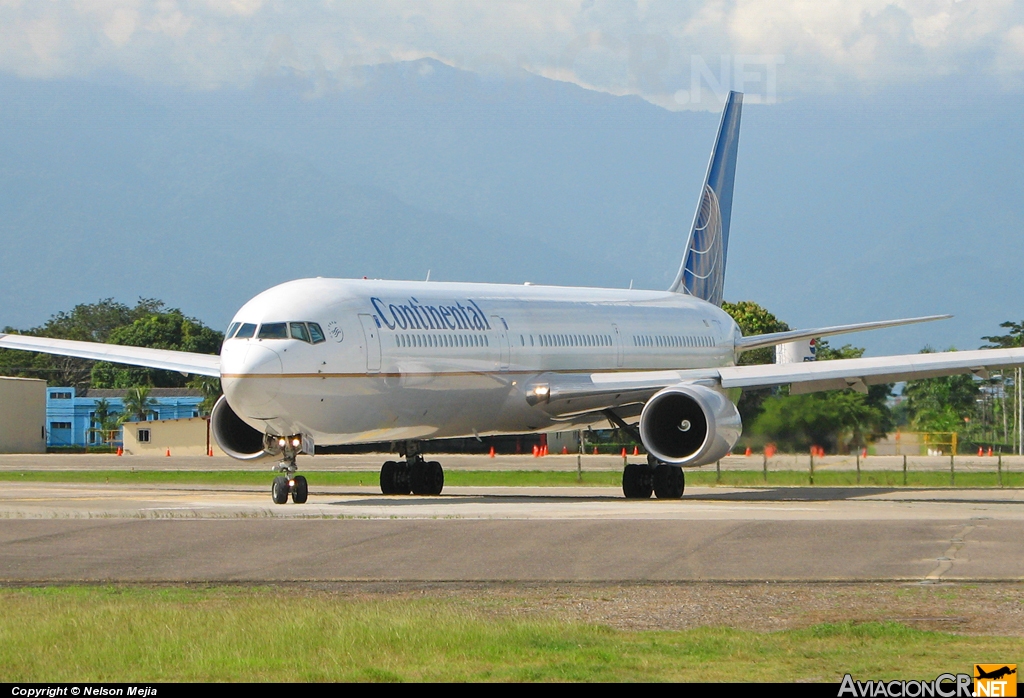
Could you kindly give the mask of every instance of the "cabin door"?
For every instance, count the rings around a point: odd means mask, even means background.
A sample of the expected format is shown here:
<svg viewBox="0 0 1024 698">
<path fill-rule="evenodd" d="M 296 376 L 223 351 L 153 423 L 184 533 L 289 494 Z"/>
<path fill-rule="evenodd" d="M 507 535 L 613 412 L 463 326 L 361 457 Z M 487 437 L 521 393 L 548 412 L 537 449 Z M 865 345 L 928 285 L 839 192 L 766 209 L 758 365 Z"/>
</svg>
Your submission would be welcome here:
<svg viewBox="0 0 1024 698">
<path fill-rule="evenodd" d="M 380 330 L 374 317 L 368 314 L 360 314 L 359 319 L 361 323 L 364 335 L 366 355 L 367 372 L 379 372 L 381 367 L 381 357 Z"/>
<path fill-rule="evenodd" d="M 612 326 L 614 334 L 614 339 L 616 350 L 616 367 L 622 367 L 624 362 L 624 350 L 622 340 L 618 326 L 619 325 L 613 323 Z"/>
<path fill-rule="evenodd" d="M 498 316 L 491 316 L 490 321 L 497 334 L 499 349 L 499 362 L 498 366 L 500 370 L 505 371 L 509 369 L 510 359 L 510 346 L 508 336 L 508 332 L 506 324 L 502 318 Z"/>
</svg>

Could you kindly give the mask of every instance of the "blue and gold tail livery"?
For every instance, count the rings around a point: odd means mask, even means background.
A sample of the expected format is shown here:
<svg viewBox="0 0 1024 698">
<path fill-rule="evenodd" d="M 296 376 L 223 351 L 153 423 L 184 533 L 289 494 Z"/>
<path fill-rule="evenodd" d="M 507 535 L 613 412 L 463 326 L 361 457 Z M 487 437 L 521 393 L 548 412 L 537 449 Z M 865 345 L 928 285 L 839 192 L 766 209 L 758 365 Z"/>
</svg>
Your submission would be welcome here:
<svg viewBox="0 0 1024 698">
<path fill-rule="evenodd" d="M 670 291 L 689 294 L 720 306 L 722 301 L 727 254 L 732 201 L 742 105 L 742 93 L 730 92 L 726 102 L 706 176 L 681 265 Z"/>
</svg>

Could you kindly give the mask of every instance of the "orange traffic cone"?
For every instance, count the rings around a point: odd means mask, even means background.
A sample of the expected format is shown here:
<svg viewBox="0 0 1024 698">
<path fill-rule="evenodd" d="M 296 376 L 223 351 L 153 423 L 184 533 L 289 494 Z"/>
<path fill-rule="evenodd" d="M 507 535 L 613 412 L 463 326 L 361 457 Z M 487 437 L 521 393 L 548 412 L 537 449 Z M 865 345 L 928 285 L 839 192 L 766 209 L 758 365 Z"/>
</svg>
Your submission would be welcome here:
<svg viewBox="0 0 1024 698">
<path fill-rule="evenodd" d="M 862 459 L 867 457 L 868 453 L 867 452 L 867 448 L 863 448 L 862 451 L 861 455 Z"/>
<path fill-rule="evenodd" d="M 752 448 L 748 446 L 745 450 L 745 456 L 749 457 L 750 456 L 752 455 Z"/>
<path fill-rule="evenodd" d="M 117 456 L 122 456 L 123 454 L 123 449 L 120 445 L 117 449 Z"/>
<path fill-rule="evenodd" d="M 639 455 L 638 446 L 635 445 L 633 450 L 633 454 L 634 456 L 638 456 Z"/>
<path fill-rule="evenodd" d="M 598 449 L 595 445 L 593 453 L 594 455 L 598 455 Z"/>
<path fill-rule="evenodd" d="M 568 454 L 568 451 L 567 446 L 563 446 L 562 453 L 563 454 Z"/>
<path fill-rule="evenodd" d="M 209 457 L 213 457 L 214 453 L 213 452 L 213 448 L 211 445 L 208 450 L 208 454 L 207 454 Z"/>
<path fill-rule="evenodd" d="M 989 447 L 987 453 L 987 454 L 989 457 L 993 456 L 993 448 L 991 447 Z"/>
<path fill-rule="evenodd" d="M 166 451 L 166 457 L 170 457 L 171 453 L 169 447 Z"/>
<path fill-rule="evenodd" d="M 984 448 L 980 447 L 978 449 L 978 456 L 983 456 L 984 454 L 983 449 Z"/>
<path fill-rule="evenodd" d="M 625 447 L 623 447 L 621 452 L 621 456 L 624 458 L 628 457 L 627 456 L 627 451 Z"/>
<path fill-rule="evenodd" d="M 495 455 L 495 447 L 491 445 L 489 452 L 489 457 L 494 459 Z"/>
<path fill-rule="evenodd" d="M 534 444 L 536 445 L 533 445 L 533 455 L 535 458 L 540 456 L 540 449 L 538 445 Z"/>
</svg>

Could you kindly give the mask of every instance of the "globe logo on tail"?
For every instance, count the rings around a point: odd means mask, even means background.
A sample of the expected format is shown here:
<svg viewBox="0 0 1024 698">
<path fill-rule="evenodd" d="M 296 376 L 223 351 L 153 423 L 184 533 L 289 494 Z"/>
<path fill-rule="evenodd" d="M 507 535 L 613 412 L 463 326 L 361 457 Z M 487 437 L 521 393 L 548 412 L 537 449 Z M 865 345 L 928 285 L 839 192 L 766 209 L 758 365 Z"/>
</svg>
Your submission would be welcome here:
<svg viewBox="0 0 1024 698">
<path fill-rule="evenodd" d="M 683 279 L 683 285 L 687 293 L 721 306 L 724 283 L 724 261 L 722 231 L 722 217 L 718 198 L 710 186 L 705 185 L 700 206 L 690 238 L 690 243 L 687 250 Z"/>
</svg>

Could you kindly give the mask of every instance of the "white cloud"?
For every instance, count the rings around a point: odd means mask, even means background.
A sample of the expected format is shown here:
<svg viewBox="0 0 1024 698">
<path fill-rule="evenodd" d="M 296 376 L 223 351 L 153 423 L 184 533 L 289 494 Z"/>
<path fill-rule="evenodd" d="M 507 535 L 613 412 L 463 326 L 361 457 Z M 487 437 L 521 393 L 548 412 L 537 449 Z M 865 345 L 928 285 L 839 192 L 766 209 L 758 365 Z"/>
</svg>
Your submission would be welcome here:
<svg viewBox="0 0 1024 698">
<path fill-rule="evenodd" d="M 278 67 L 333 75 L 335 84 L 345 85 L 344 70 L 353 65 L 431 56 L 448 64 L 490 74 L 525 70 L 616 94 L 634 93 L 671 108 L 694 108 L 694 75 L 699 80 L 702 97 L 714 95 L 708 74 L 725 87 L 743 87 L 755 98 L 768 99 L 769 70 L 775 70 L 776 97 L 917 83 L 960 73 L 973 80 L 979 74 L 1011 89 L 1020 89 L 1024 4 L 1010 0 L 513 0 L 393 0 L 299 3 L 276 0 L 57 0 L 47 3 L 0 0 L 0 70 L 26 76 L 83 76 L 97 70 L 120 70 L 149 80 L 205 87 L 226 84 L 245 85 Z"/>
</svg>

